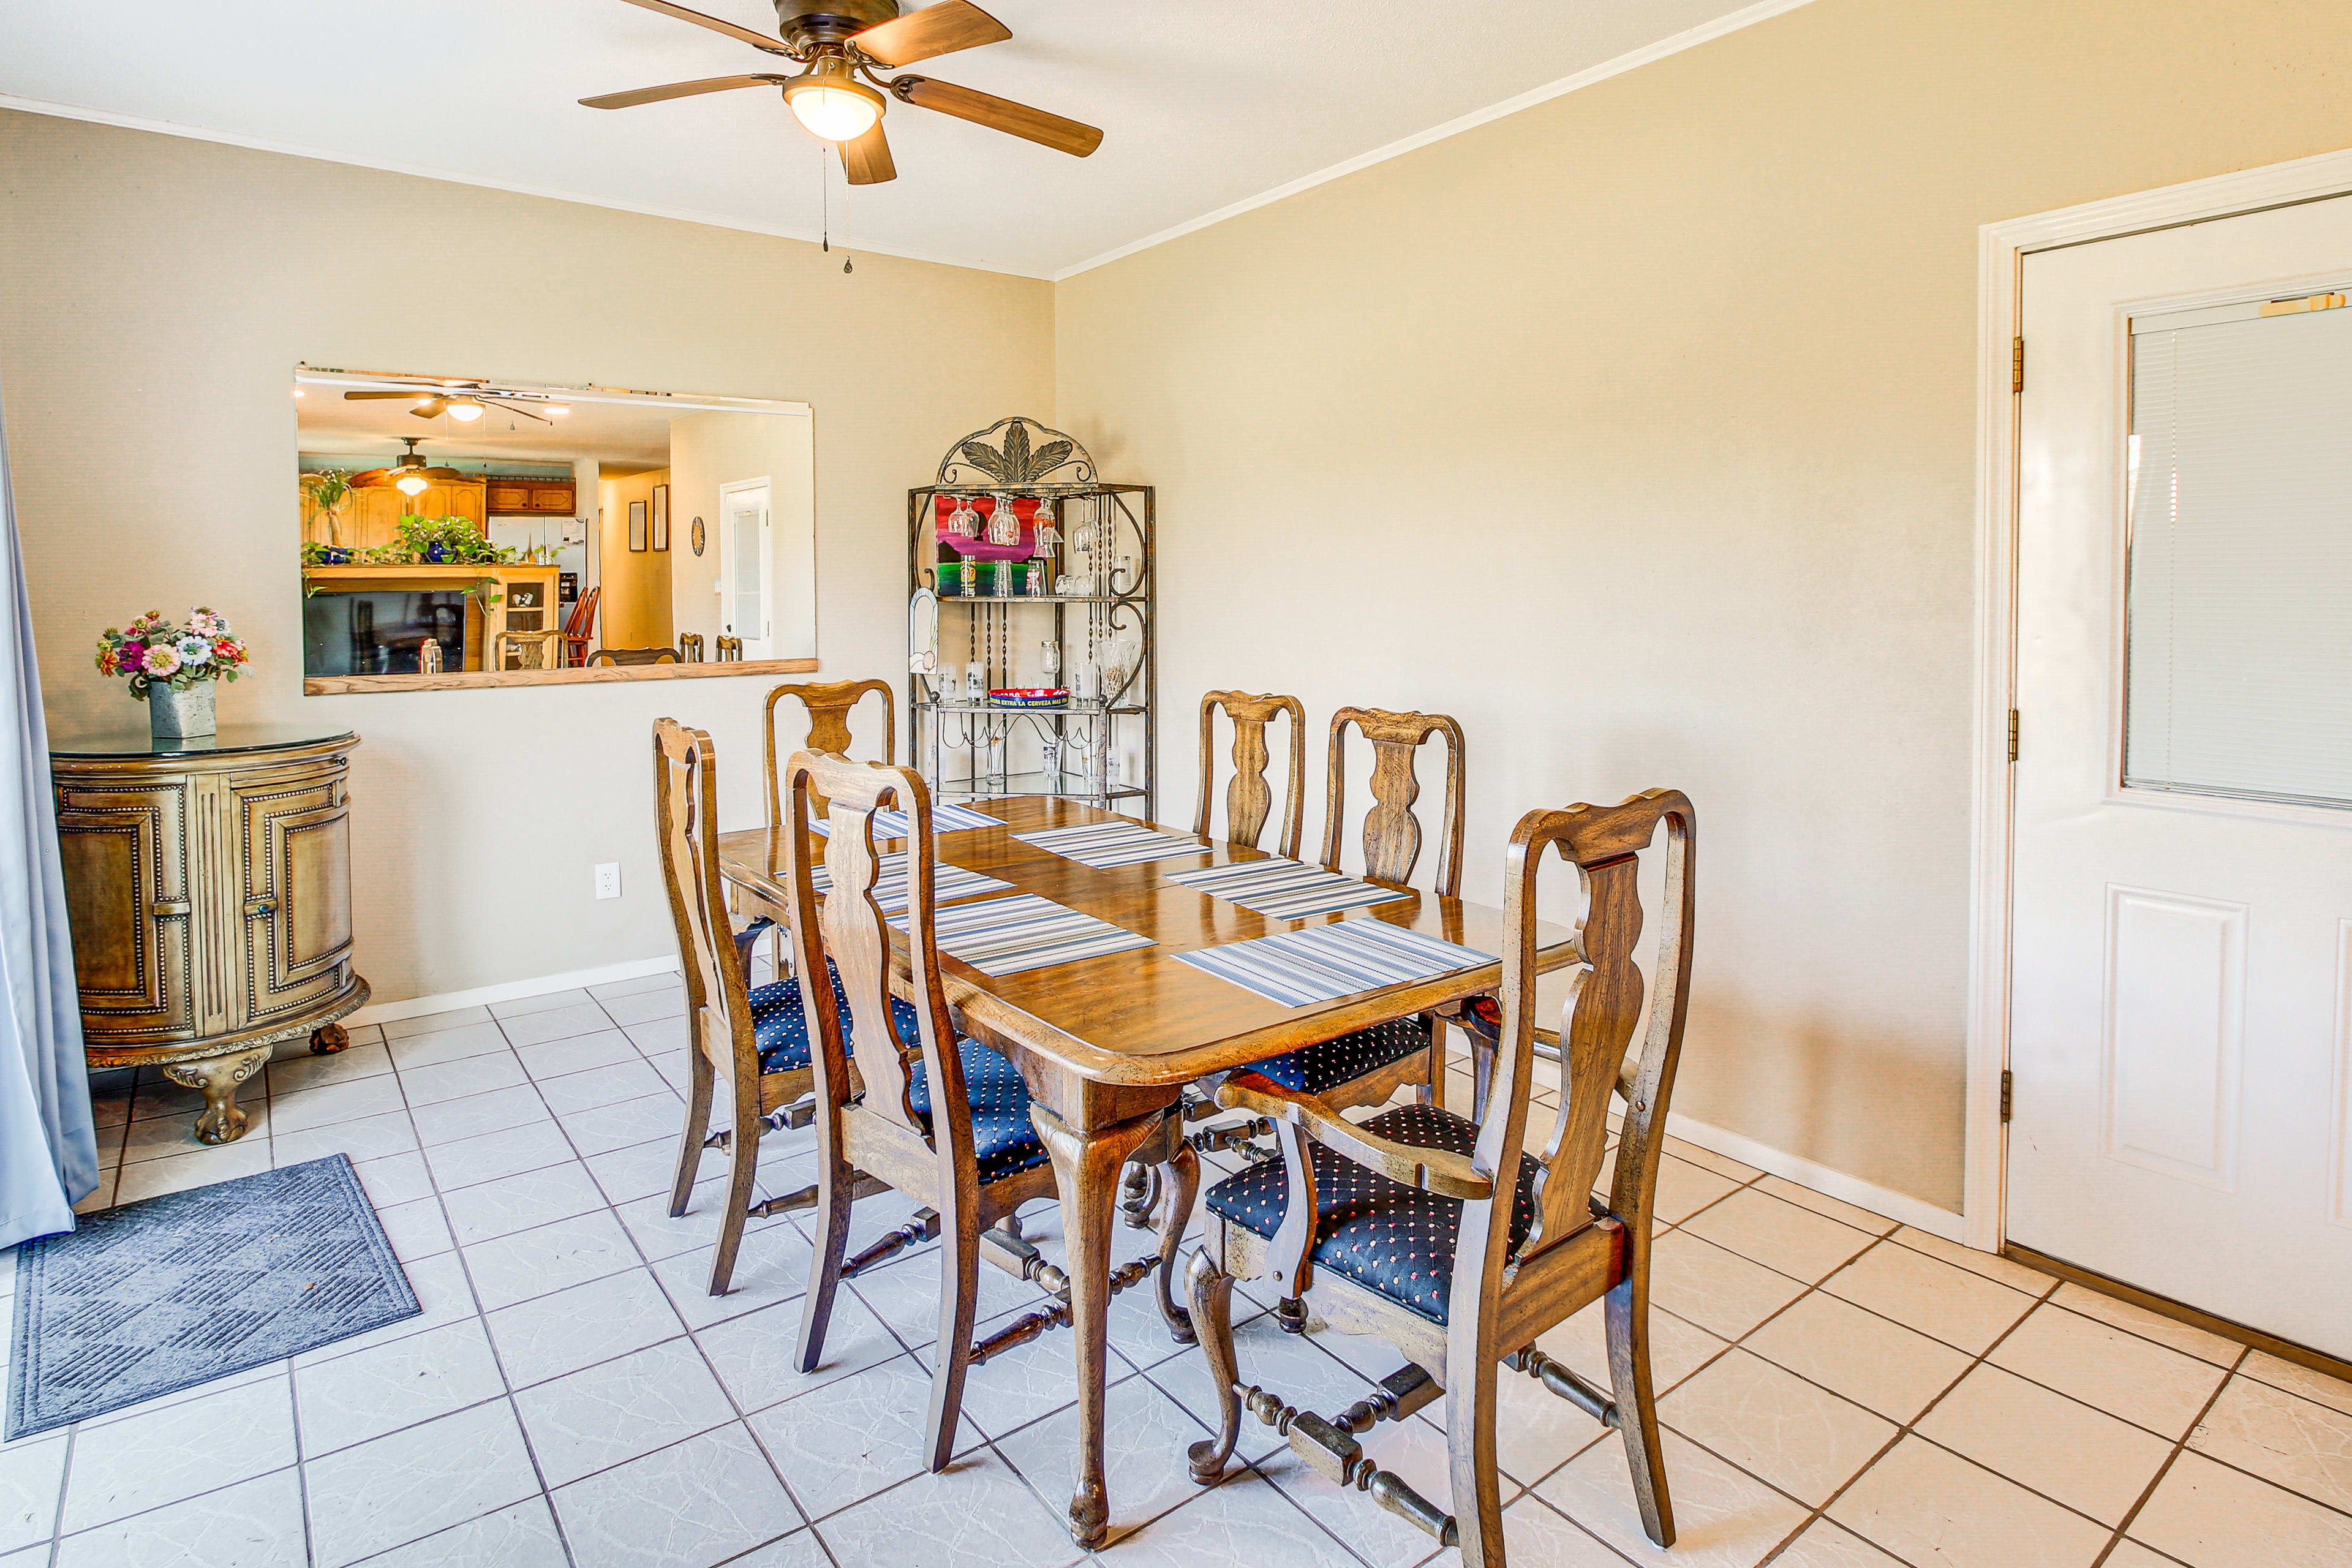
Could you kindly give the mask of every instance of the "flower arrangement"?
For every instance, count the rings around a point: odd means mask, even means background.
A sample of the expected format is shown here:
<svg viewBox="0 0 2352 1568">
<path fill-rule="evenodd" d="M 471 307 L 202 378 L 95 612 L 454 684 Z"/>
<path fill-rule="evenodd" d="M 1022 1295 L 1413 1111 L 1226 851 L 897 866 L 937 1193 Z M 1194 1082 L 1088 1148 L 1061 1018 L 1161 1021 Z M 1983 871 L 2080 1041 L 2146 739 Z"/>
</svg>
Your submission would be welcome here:
<svg viewBox="0 0 2352 1568">
<path fill-rule="evenodd" d="M 133 699 L 146 700 L 151 688 L 158 684 L 182 691 L 206 680 L 236 680 L 250 657 L 226 617 L 200 605 L 192 611 L 185 624 L 173 622 L 152 611 L 122 629 L 108 628 L 100 637 L 96 663 L 102 676 L 127 676 Z"/>
</svg>

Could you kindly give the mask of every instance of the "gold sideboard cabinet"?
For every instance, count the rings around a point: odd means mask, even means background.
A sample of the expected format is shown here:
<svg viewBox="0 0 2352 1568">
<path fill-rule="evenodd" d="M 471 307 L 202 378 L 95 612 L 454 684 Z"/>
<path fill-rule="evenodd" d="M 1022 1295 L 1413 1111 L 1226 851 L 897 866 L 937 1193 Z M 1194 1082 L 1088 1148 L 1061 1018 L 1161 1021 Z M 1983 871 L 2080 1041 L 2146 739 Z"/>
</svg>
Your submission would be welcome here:
<svg viewBox="0 0 2352 1568">
<path fill-rule="evenodd" d="M 51 765 L 86 1050 L 91 1068 L 157 1065 L 172 1081 L 202 1090 L 207 1104 L 194 1126 L 198 1141 L 222 1144 L 242 1136 L 247 1121 L 236 1096 L 282 1041 L 308 1034 L 314 1052 L 343 1050 L 350 1041 L 338 1021 L 365 1003 L 371 992 L 352 965 L 348 756 L 358 736 L 299 726 L 225 726 L 216 736 L 165 740 L 130 731 L 51 740 Z"/>
</svg>

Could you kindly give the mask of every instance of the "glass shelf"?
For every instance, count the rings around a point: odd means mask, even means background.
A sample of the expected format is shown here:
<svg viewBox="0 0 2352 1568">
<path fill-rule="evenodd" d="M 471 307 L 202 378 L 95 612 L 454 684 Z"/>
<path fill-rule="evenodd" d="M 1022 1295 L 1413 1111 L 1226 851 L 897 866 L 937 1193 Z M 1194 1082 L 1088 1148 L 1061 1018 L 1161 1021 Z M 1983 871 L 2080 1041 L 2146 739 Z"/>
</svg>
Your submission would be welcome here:
<svg viewBox="0 0 2352 1568">
<path fill-rule="evenodd" d="M 1139 796 L 1147 793 L 1139 786 L 1123 784 L 1100 791 L 1087 780 L 1065 773 L 1029 773 L 1007 774 L 1000 779 L 972 778 L 941 780 L 931 791 L 935 797 L 952 799 L 984 799 L 1020 795 L 1045 795 L 1101 800 Z"/>
<path fill-rule="evenodd" d="M 1100 706 L 1076 703 L 1053 705 L 1003 705 L 929 700 L 918 700 L 909 706 L 919 710 L 946 713 L 1016 715 L 1041 714 L 1063 716 L 1135 715 L 1144 712 L 1140 707 L 1124 706 L 1107 709 Z"/>
</svg>

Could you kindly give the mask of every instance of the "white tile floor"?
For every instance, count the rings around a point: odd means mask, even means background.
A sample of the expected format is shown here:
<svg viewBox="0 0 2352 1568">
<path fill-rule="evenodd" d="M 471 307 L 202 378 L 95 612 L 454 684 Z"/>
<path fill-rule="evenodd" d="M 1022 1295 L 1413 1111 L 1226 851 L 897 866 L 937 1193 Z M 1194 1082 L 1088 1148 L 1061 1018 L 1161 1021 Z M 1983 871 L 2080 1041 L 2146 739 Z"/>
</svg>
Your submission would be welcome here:
<svg viewBox="0 0 2352 1568">
<path fill-rule="evenodd" d="M 1057 1568 L 1080 1559 L 1062 1529 L 1075 1430 L 1068 1335 L 1058 1332 L 973 1373 L 957 1463 L 933 1477 L 917 1461 L 937 1295 L 930 1248 L 856 1280 L 844 1298 L 818 1373 L 789 1370 L 810 1248 L 793 1218 L 753 1223 L 730 1296 L 704 1295 L 716 1185 L 679 1221 L 664 1213 L 685 1068 L 677 986 L 657 978 L 364 1029 L 348 1054 L 315 1059 L 296 1047 L 250 1086 L 247 1137 L 219 1150 L 192 1144 L 190 1092 L 116 1074 L 99 1086 L 109 1173 L 93 1207 L 346 1151 L 353 1159 L 425 1308 L 422 1317 L 171 1398 L 0 1447 L 0 1568 L 183 1564 L 754 1565 L 758 1568 Z M 1617 1438 L 1523 1378 L 1504 1382 L 1508 1546 L 1516 1568 L 1667 1563 L 1805 1568 L 2312 1568 L 2352 1563 L 2352 1387 L 1963 1249 L 1684 1144 L 1662 1172 L 1656 1352 L 1680 1543 L 1660 1554 L 1641 1537 Z M 1432 1558 L 1425 1537 L 1304 1469 L 1270 1430 L 1251 1424 L 1237 1473 L 1209 1492 L 1186 1479 L 1182 1454 L 1213 1408 L 1198 1353 L 1174 1347 L 1139 1292 L 1115 1304 L 1109 1452 L 1115 1568 L 1241 1562 L 1256 1568 L 1405 1568 Z M 1388 1347 L 1322 1330 L 1293 1339 L 1258 1314 L 1239 1329 L 1244 1374 L 1328 1415 L 1399 1363 Z M 1369 1436 L 1375 1458 L 1444 1500 L 1441 1429 L 1420 1416 Z M 802 1185 L 811 1166 L 806 1133 L 771 1137 L 762 1152 L 765 1192 Z M 1546 1336 L 1549 1352 L 1602 1376 L 1601 1328 L 1591 1311 Z M 1021 1310 L 1030 1289 L 984 1269 L 983 1314 Z M 887 1198 L 864 1204 L 853 1246 L 904 1217 Z"/>
</svg>

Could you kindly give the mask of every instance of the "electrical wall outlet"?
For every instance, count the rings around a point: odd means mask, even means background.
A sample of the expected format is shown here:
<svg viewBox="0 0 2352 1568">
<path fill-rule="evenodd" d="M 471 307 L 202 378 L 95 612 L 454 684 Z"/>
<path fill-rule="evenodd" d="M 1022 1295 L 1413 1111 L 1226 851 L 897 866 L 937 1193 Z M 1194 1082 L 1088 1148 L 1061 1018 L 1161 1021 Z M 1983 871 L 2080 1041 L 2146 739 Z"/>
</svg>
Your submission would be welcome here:
<svg viewBox="0 0 2352 1568">
<path fill-rule="evenodd" d="M 593 869 L 594 897 L 599 900 L 616 899 L 622 897 L 621 864 L 615 862 L 597 864 Z"/>
</svg>

